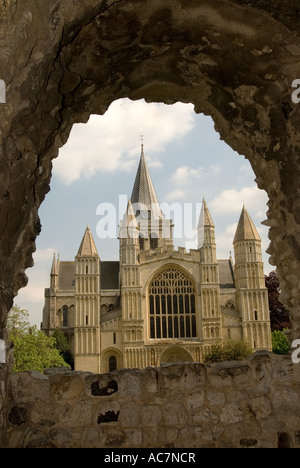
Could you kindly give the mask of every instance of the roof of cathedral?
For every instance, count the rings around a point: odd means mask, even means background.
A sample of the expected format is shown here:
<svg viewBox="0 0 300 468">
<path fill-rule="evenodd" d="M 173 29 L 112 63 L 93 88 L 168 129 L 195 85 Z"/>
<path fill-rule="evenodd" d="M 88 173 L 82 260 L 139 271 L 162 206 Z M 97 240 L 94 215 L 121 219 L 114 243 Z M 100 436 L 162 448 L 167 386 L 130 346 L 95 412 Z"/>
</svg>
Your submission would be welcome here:
<svg viewBox="0 0 300 468">
<path fill-rule="evenodd" d="M 219 269 L 220 287 L 221 289 L 228 288 L 235 288 L 235 282 L 233 268 L 231 260 L 225 260 L 227 259 L 223 260 L 218 260 Z"/>
<path fill-rule="evenodd" d="M 141 156 L 139 165 L 131 197 L 131 203 L 138 209 L 138 205 L 142 205 L 139 210 L 143 212 L 143 204 L 147 209 L 148 211 L 152 211 L 153 218 L 163 218 L 163 215 L 159 207 L 159 203 L 145 158 L 143 145 L 142 143 L 141 152 Z"/>
<path fill-rule="evenodd" d="M 120 286 L 119 279 L 120 261 L 101 261 L 101 290 L 119 290 Z M 61 261 L 59 265 L 58 278 L 58 291 L 75 291 L 75 261 Z M 220 285 L 221 289 L 226 288 L 235 288 L 235 283 L 233 270 L 231 260 L 218 260 L 220 276 Z"/>
<path fill-rule="evenodd" d="M 75 262 L 73 261 L 61 261 L 59 265 L 58 276 L 58 290 L 63 291 L 70 291 L 75 290 Z"/>
<path fill-rule="evenodd" d="M 101 261 L 101 290 L 118 290 L 120 286 L 119 283 L 119 269 L 120 265 L 119 261 Z M 75 261 L 61 261 L 59 265 L 58 276 L 58 291 L 75 291 Z"/>
<path fill-rule="evenodd" d="M 101 289 L 104 290 L 116 290 L 120 288 L 119 279 L 120 262 L 118 261 L 102 261 L 101 264 Z"/>
<path fill-rule="evenodd" d="M 243 208 L 239 221 L 235 235 L 234 239 L 234 243 L 237 242 L 245 240 L 255 240 L 260 241 L 261 239 L 253 222 L 248 212 L 245 207 L 244 205 Z"/>
<path fill-rule="evenodd" d="M 96 246 L 89 226 L 86 229 L 86 230 L 81 243 L 78 251 L 77 256 L 85 257 L 92 256 L 98 256 L 98 254 Z"/>
</svg>

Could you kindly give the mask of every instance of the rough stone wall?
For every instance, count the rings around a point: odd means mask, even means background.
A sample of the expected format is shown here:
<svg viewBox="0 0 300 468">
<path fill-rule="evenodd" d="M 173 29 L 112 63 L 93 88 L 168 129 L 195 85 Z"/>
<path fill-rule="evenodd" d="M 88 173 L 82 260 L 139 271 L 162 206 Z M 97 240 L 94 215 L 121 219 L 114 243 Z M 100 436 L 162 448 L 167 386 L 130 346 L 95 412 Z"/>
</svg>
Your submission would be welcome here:
<svg viewBox="0 0 300 468">
<path fill-rule="evenodd" d="M 40 374 L 36 372 L 19 373 L 10 375 L 11 399 L 5 415 L 7 428 L 1 442 L 7 447 L 18 448 L 45 448 L 49 447 L 62 448 L 84 447 L 89 448 L 197 448 L 201 447 L 266 448 L 300 448 L 300 401 L 298 389 L 300 382 L 300 367 L 292 364 L 290 357 L 280 358 L 265 352 L 259 352 L 245 362 L 228 362 L 211 366 L 199 364 L 176 364 L 142 370 L 126 370 L 103 375 L 75 372 Z"/>
<path fill-rule="evenodd" d="M 291 102 L 293 80 L 300 78 L 300 24 L 298 0 L 283 1 L 273 0 L 167 0 L 163 2 L 156 0 L 65 0 L 0 0 L 0 79 L 6 83 L 6 104 L 1 104 L 0 125 L 0 339 L 5 341 L 7 348 L 6 363 L 0 363 L 0 428 L 2 423 L 2 403 L 7 397 L 7 383 L 12 357 L 5 327 L 7 314 L 19 289 L 26 284 L 25 269 L 31 266 L 36 237 L 41 228 L 37 210 L 48 191 L 51 177 L 52 159 L 57 156 L 59 148 L 66 142 L 73 123 L 87 121 L 91 113 L 103 114 L 114 100 L 123 97 L 168 103 L 179 101 L 193 103 L 196 111 L 212 116 L 220 136 L 235 150 L 250 159 L 259 188 L 266 190 L 270 198 L 266 224 L 270 227 L 270 244 L 271 263 L 277 266 L 282 288 L 282 301 L 290 309 L 293 328 L 291 338 L 300 338 L 300 192 L 299 132 L 300 122 L 299 105 Z"/>
</svg>

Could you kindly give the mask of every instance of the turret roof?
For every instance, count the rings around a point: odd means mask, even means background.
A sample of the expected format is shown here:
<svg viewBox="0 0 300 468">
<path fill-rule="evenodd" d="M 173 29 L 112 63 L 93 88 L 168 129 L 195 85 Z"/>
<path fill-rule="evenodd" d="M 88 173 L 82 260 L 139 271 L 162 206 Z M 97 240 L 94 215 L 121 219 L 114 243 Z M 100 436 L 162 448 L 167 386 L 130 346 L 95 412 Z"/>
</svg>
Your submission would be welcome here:
<svg viewBox="0 0 300 468">
<path fill-rule="evenodd" d="M 86 230 L 81 243 L 78 251 L 77 256 L 84 257 L 94 256 L 98 256 L 98 254 L 96 246 L 89 226 L 86 229 Z"/>
<path fill-rule="evenodd" d="M 239 220 L 234 239 L 234 243 L 245 240 L 255 240 L 260 241 L 261 239 L 253 222 L 245 206 L 243 206 L 243 209 Z"/>
</svg>

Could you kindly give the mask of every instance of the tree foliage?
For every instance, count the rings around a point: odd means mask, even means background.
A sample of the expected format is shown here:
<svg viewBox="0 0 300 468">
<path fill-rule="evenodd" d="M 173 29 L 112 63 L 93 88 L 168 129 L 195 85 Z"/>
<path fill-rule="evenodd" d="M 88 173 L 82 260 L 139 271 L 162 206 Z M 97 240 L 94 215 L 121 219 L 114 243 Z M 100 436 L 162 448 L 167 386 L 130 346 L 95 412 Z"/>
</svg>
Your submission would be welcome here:
<svg viewBox="0 0 300 468">
<path fill-rule="evenodd" d="M 225 361 L 242 360 L 250 356 L 253 352 L 252 348 L 248 344 L 241 340 L 230 340 L 222 344 L 217 344 L 212 346 L 210 352 L 205 355 L 204 358 L 205 363 L 215 363 Z"/>
<path fill-rule="evenodd" d="M 14 305 L 10 311 L 8 315 L 7 322 L 7 327 L 9 331 L 14 331 L 18 330 L 21 333 L 29 333 L 31 328 L 30 322 L 29 319 L 29 314 L 28 310 L 24 309 L 21 309 L 18 305 Z"/>
<path fill-rule="evenodd" d="M 291 328 L 291 325 L 288 310 L 284 306 L 279 300 L 280 288 L 279 280 L 275 271 L 273 271 L 267 276 L 265 276 L 265 284 L 268 290 L 269 308 L 270 312 L 271 330 L 281 330 Z"/>
<path fill-rule="evenodd" d="M 65 334 L 62 330 L 58 329 L 56 329 L 53 333 L 53 337 L 55 338 L 56 342 L 55 341 L 55 346 L 58 350 L 61 356 L 63 357 L 64 361 L 70 365 L 73 370 L 74 366 L 74 362 L 68 337 Z"/>
<path fill-rule="evenodd" d="M 290 350 L 290 346 L 287 338 L 283 331 L 275 330 L 272 333 L 272 349 L 275 354 L 286 355 L 288 354 Z"/>
<path fill-rule="evenodd" d="M 31 326 L 28 320 L 29 315 L 28 311 L 19 308 L 18 306 L 14 306 L 11 310 L 8 317 L 8 323 L 9 337 L 14 347 L 14 362 L 13 372 L 18 372 L 32 370 L 43 372 L 45 368 L 54 367 L 70 367 L 64 360 L 55 346 L 56 342 L 55 338 L 46 336 L 42 331 L 38 330 L 36 326 Z"/>
</svg>

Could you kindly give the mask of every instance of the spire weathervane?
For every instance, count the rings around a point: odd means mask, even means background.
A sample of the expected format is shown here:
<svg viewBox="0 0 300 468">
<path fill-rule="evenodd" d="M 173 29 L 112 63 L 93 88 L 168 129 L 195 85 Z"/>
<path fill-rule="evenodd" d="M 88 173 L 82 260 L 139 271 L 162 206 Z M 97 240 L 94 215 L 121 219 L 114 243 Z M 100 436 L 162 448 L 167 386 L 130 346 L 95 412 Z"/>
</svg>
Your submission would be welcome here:
<svg viewBox="0 0 300 468">
<path fill-rule="evenodd" d="M 140 135 L 141 142 L 142 146 L 144 142 L 144 135 Z"/>
</svg>

